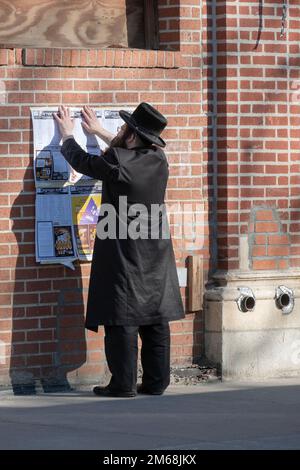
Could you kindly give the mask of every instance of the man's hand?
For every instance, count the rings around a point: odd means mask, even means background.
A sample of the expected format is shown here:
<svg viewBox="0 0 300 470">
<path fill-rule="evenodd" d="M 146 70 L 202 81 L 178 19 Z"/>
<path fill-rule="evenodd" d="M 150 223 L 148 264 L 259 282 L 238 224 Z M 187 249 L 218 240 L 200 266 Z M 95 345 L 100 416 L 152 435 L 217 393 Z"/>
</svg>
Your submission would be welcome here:
<svg viewBox="0 0 300 470">
<path fill-rule="evenodd" d="M 89 133 L 92 134 L 97 134 L 102 132 L 100 131 L 104 128 L 101 126 L 99 121 L 96 115 L 95 111 L 88 106 L 84 106 L 82 110 L 82 113 L 84 120 L 82 123 L 83 128 Z"/>
<path fill-rule="evenodd" d="M 70 113 L 70 109 L 64 106 L 59 106 L 58 113 L 53 113 L 55 119 L 58 124 L 60 132 L 61 132 L 63 138 L 69 135 L 73 135 L 74 125 L 75 124 L 73 119 L 71 119 Z"/>
<path fill-rule="evenodd" d="M 88 133 L 97 135 L 99 137 L 106 143 L 109 145 L 114 137 L 114 135 L 105 129 L 100 123 L 96 115 L 95 111 L 88 106 L 84 106 L 82 110 L 82 115 L 84 119 L 83 123 L 82 121 L 82 126 Z"/>
</svg>

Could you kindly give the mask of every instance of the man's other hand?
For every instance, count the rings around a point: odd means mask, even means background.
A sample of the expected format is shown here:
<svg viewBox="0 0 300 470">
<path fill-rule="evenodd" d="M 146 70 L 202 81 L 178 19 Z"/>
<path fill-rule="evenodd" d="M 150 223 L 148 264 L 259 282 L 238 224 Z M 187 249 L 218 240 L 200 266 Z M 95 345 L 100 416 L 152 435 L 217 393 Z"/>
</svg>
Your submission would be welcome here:
<svg viewBox="0 0 300 470">
<path fill-rule="evenodd" d="M 55 119 L 58 124 L 62 137 L 65 137 L 73 134 L 74 126 L 74 121 L 71 117 L 70 113 L 70 109 L 64 106 L 59 106 L 58 111 L 58 113 L 53 113 Z"/>
<path fill-rule="evenodd" d="M 82 113 L 84 120 L 82 123 L 83 128 L 89 133 L 92 134 L 100 134 L 103 129 L 98 119 L 94 110 L 88 106 L 84 106 L 82 110 Z"/>
</svg>

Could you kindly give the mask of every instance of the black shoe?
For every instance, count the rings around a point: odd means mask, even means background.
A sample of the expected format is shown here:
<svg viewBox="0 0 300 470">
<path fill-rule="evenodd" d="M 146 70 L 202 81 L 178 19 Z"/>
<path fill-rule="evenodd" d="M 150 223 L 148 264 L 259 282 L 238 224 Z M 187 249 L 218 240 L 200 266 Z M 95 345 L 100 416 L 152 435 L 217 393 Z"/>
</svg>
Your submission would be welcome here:
<svg viewBox="0 0 300 470">
<path fill-rule="evenodd" d="M 127 398 L 136 396 L 136 393 L 134 392 L 117 391 L 110 389 L 109 386 L 103 387 L 99 386 L 95 386 L 93 389 L 93 393 L 98 396 L 109 397 L 122 397 Z"/>
<path fill-rule="evenodd" d="M 141 394 L 154 395 L 162 395 L 164 392 L 164 390 L 160 391 L 161 390 L 155 391 L 147 390 L 142 384 L 138 384 L 140 385 L 137 385 L 137 393 Z"/>
</svg>

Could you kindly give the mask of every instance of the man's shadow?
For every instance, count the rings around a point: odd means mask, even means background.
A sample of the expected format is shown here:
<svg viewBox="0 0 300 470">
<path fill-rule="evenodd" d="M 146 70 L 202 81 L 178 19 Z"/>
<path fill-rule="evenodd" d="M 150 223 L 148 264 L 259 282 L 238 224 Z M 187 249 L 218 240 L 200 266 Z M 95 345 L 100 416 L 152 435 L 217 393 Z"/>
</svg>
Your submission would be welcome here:
<svg viewBox="0 0 300 470">
<path fill-rule="evenodd" d="M 42 387 L 44 392 L 66 391 L 71 389 L 68 379 L 68 374 L 72 375 L 72 382 L 79 382 L 78 369 L 87 361 L 86 342 L 84 323 L 85 297 L 87 289 L 83 287 L 81 267 L 78 261 L 74 262 L 75 270 L 66 267 L 58 264 L 42 265 L 36 262 L 35 253 L 35 190 L 33 178 L 33 168 L 29 164 L 24 177 L 24 185 L 23 189 L 13 202 L 10 215 L 12 222 L 12 230 L 15 236 L 17 245 L 17 252 L 12 309 L 12 326 L 10 372 L 10 378 L 14 394 L 35 394 L 38 388 Z"/>
</svg>

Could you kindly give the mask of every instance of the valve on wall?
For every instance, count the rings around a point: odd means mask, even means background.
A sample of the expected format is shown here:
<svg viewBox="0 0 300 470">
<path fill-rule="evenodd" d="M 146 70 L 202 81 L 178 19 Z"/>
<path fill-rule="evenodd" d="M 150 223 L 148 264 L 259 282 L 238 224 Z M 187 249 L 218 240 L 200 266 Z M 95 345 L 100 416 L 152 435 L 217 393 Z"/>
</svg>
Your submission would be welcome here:
<svg viewBox="0 0 300 470">
<path fill-rule="evenodd" d="M 285 286 L 278 286 L 275 291 L 275 301 L 277 308 L 281 309 L 283 314 L 287 314 L 292 312 L 294 307 L 294 301 L 295 303 L 293 290 Z"/>
<path fill-rule="evenodd" d="M 238 299 L 236 299 L 237 304 L 240 311 L 244 312 L 253 311 L 255 307 L 256 301 L 255 297 L 251 288 L 245 287 L 239 287 L 240 295 Z"/>
</svg>

